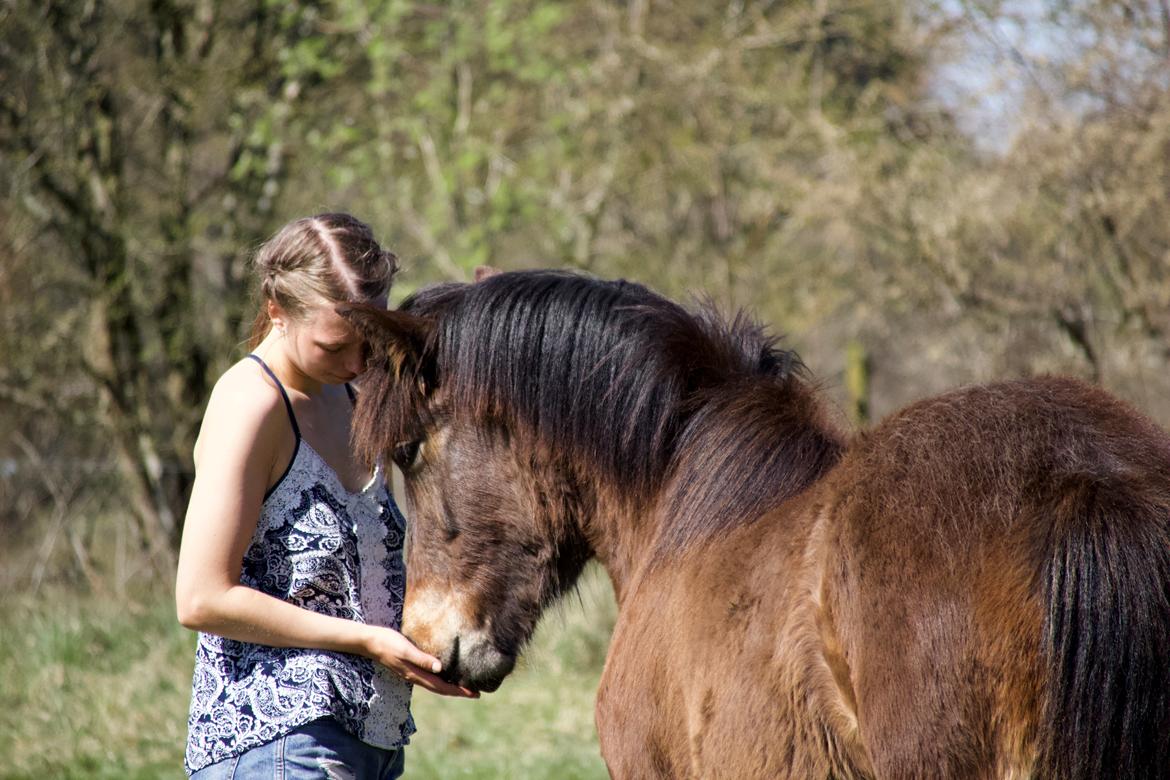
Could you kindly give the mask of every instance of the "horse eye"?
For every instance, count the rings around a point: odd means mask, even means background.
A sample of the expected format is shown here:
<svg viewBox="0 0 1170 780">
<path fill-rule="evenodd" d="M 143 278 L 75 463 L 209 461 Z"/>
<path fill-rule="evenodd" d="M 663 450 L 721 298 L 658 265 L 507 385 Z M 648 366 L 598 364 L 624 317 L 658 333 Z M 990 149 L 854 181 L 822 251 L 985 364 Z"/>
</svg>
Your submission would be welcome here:
<svg viewBox="0 0 1170 780">
<path fill-rule="evenodd" d="M 392 454 L 392 459 L 397 466 L 404 472 L 409 471 L 416 461 L 420 448 L 421 440 L 414 440 L 412 441 L 399 444 L 394 450 Z"/>
</svg>

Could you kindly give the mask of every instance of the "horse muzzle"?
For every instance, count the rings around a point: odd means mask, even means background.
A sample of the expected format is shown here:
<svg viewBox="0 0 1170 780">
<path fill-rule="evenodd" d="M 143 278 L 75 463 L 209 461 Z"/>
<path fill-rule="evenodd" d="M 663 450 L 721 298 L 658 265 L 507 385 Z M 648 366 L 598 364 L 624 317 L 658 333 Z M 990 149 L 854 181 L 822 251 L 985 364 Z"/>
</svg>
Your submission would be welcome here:
<svg viewBox="0 0 1170 780">
<path fill-rule="evenodd" d="M 441 657 L 443 669 L 439 676 L 446 681 L 477 691 L 492 692 L 498 689 L 504 679 L 515 667 L 516 656 L 500 652 L 487 638 L 477 637 L 471 641 L 465 641 L 462 636 L 457 636 L 445 658 Z"/>
<path fill-rule="evenodd" d="M 515 666 L 516 656 L 499 650 L 495 645 L 486 627 L 475 627 L 459 594 L 423 587 L 408 595 L 401 632 L 419 648 L 439 659 L 442 665 L 441 679 L 473 690 L 487 692 L 495 691 Z"/>
</svg>

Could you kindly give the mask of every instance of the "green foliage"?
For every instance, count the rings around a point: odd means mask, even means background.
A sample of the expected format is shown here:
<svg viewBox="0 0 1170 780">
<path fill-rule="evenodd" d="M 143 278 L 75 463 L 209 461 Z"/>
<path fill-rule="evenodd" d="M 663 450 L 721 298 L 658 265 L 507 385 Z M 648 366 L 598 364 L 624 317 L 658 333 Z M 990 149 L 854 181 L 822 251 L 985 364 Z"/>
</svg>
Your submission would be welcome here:
<svg viewBox="0 0 1170 780">
<path fill-rule="evenodd" d="M 921 63 L 910 53 L 899 14 L 884 5 L 855 0 L 812 8 L 766 3 L 722 8 L 698 2 L 649 5 L 538 0 L 464 0 L 445 4 L 408 0 L 303 0 L 246 5 L 100 0 L 88 4 L 19 1 L 4 7 L 0 59 L 0 182 L 19 239 L 10 248 L 21 265 L 49 256 L 44 272 L 76 286 L 59 310 L 79 325 L 67 344 L 66 382 L 97 400 L 85 422 L 99 456 L 115 455 L 137 534 L 165 568 L 179 533 L 200 411 L 213 381 L 234 356 L 249 317 L 248 251 L 292 214 L 345 207 L 367 218 L 412 271 L 398 295 L 422 281 L 467 277 L 478 264 L 573 266 L 609 275 L 634 274 L 674 294 L 698 288 L 793 320 L 821 290 L 790 283 L 813 263 L 827 269 L 814 277 L 829 290 L 843 260 L 838 243 L 821 243 L 818 219 L 840 186 L 832 161 L 860 143 L 867 151 L 879 145 L 893 100 L 913 104 Z M 40 336 L 47 314 L 29 309 L 0 338 L 0 349 L 22 357 L 0 368 L 4 399 L 27 407 L 28 399 L 6 388 L 30 386 L 47 396 L 62 382 Z M 47 431 L 25 431 L 37 448 L 51 447 Z"/>
<path fill-rule="evenodd" d="M 901 16 L 890 7 L 863 2 L 832 4 L 820 10 L 773 4 L 730 9 L 699 3 L 620 6 L 532 0 L 501 2 L 448 3 L 441 11 L 430 3 L 339 3 L 336 12 L 355 39 L 367 41 L 349 70 L 366 78 L 341 108 L 343 120 L 308 136 L 338 185 L 371 211 L 423 278 L 465 277 L 476 264 L 577 266 L 605 274 L 635 273 L 674 292 L 701 287 L 784 314 L 803 307 L 795 291 L 770 281 L 803 272 L 808 263 L 837 263 L 832 249 L 809 258 L 799 211 L 810 196 L 827 191 L 824 162 L 858 139 L 870 148 L 889 125 L 884 117 L 894 102 L 911 114 L 922 64 L 911 52 Z M 339 143 L 339 125 L 367 128 L 360 141 Z"/>
</svg>

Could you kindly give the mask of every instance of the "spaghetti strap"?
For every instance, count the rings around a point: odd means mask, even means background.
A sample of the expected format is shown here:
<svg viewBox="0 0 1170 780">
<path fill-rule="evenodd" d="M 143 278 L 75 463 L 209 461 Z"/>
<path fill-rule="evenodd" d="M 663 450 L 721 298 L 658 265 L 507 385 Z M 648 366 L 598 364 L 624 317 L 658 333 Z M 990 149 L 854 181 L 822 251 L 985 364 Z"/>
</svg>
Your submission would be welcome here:
<svg viewBox="0 0 1170 780">
<path fill-rule="evenodd" d="M 275 383 L 280 392 L 285 404 L 286 408 L 296 440 L 298 447 L 301 439 L 301 434 L 299 428 L 290 399 L 283 385 L 279 379 L 266 363 L 257 354 L 251 353 L 246 356 L 255 360 Z"/>
<path fill-rule="evenodd" d="M 346 390 L 348 396 L 352 404 L 356 404 L 356 394 L 354 390 L 351 385 L 347 382 L 344 386 Z"/>
</svg>

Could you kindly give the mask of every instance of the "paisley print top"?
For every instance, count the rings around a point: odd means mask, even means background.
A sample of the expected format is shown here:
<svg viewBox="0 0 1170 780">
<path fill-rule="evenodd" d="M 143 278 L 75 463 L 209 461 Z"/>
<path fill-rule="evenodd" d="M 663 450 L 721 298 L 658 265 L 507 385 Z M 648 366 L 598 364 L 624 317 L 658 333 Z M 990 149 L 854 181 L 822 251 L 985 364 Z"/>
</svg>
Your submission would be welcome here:
<svg viewBox="0 0 1170 780">
<path fill-rule="evenodd" d="M 285 390 L 259 358 L 252 356 L 279 385 L 296 435 L 296 450 L 285 474 L 264 499 L 257 528 L 244 557 L 240 583 L 315 612 L 371 624 L 400 626 L 406 577 L 402 556 L 405 521 L 390 495 L 380 466 L 364 490 L 350 494 L 331 467 L 302 439 Z M 273 740 L 317 718 L 331 716 L 358 738 L 377 747 L 391 748 L 406 744 L 415 727 L 409 711 L 411 686 L 369 659 L 355 655 L 314 649 L 269 647 L 200 632 L 197 645 L 185 762 L 188 774 Z"/>
</svg>

